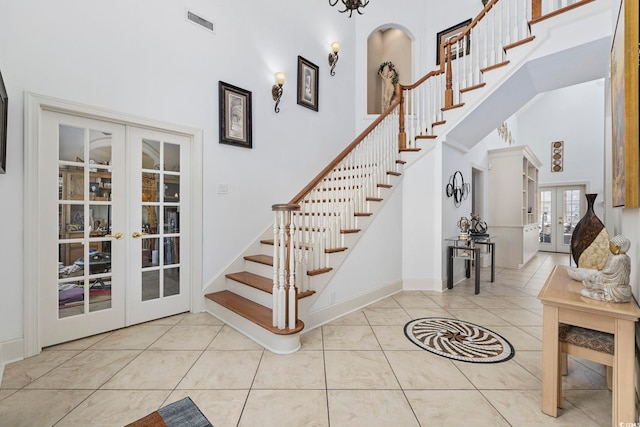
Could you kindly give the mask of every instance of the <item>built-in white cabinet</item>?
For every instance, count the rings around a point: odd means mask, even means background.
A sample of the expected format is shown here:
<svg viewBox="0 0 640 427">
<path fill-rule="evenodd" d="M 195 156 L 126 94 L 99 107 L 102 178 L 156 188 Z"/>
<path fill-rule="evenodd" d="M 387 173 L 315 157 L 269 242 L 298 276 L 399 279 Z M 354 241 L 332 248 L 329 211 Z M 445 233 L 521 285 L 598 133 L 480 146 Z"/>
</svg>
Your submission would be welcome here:
<svg viewBox="0 0 640 427">
<path fill-rule="evenodd" d="M 537 212 L 538 208 L 538 175 L 541 164 L 539 160 L 528 146 L 514 146 L 488 151 L 489 186 L 488 190 L 489 200 L 489 212 L 487 222 L 492 239 L 495 235 L 496 249 L 495 260 L 497 266 L 512 268 L 520 268 L 525 264 L 537 253 L 539 236 Z"/>
</svg>

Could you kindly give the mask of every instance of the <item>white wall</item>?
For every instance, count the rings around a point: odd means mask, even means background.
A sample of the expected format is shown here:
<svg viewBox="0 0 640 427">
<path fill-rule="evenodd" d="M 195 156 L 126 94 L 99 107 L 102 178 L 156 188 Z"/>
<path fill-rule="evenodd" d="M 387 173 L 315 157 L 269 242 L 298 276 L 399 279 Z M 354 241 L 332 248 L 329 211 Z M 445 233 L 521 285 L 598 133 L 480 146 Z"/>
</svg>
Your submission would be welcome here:
<svg viewBox="0 0 640 427">
<path fill-rule="evenodd" d="M 457 0 L 453 6 L 445 5 L 439 0 L 395 0 L 385 2 L 381 1 L 371 2 L 362 16 L 358 16 L 356 20 L 356 79 L 366 81 L 367 69 L 367 39 L 372 32 L 382 28 L 392 27 L 402 29 L 413 41 L 412 51 L 413 67 L 411 74 L 413 83 L 420 77 L 437 68 L 435 61 L 436 45 L 436 34 L 443 30 L 475 16 L 484 8 L 479 0 Z M 356 115 L 363 120 L 358 124 L 357 129 L 362 130 L 369 125 L 374 116 L 367 116 L 366 86 L 359 85 L 356 89 Z"/>
<path fill-rule="evenodd" d="M 402 183 L 394 190 L 384 203 L 382 209 L 372 218 L 372 222 L 354 247 L 350 249 L 349 257 L 342 263 L 329 284 L 323 289 L 311 308 L 312 312 L 320 310 L 333 304 L 355 299 L 359 296 L 369 293 L 373 290 L 399 281 L 402 276 L 402 223 L 400 219 L 402 215 Z"/>
<path fill-rule="evenodd" d="M 528 145 L 542 163 L 539 173 L 539 185 L 552 185 L 572 183 L 587 183 L 587 191 L 598 194 L 595 206 L 596 214 L 605 221 L 604 213 L 605 192 L 609 193 L 610 188 L 605 188 L 605 85 L 601 79 L 541 94 L 528 103 L 517 115 L 517 124 L 516 145 Z M 555 141 L 564 141 L 563 168 L 562 172 L 551 172 L 551 143 Z"/>
<path fill-rule="evenodd" d="M 265 2 L 213 2 L 202 0 L 140 1 L 117 0 L 100 3 L 75 0 L 52 2 L 44 0 L 0 1 L 0 67 L 9 95 L 8 173 L 0 176 L 0 196 L 5 202 L 0 212 L 0 231 L 6 244 L 0 246 L 0 343 L 23 338 L 22 232 L 23 228 L 22 192 L 23 186 L 23 93 L 32 92 L 144 117 L 204 129 L 204 170 L 203 285 L 214 277 L 272 222 L 271 204 L 287 202 L 354 138 L 354 22 L 322 2 L 311 3 L 276 0 Z M 253 150 L 218 144 L 218 84 L 219 79 L 253 92 Z M 298 54 L 319 66 L 319 113 L 296 105 L 296 79 Z M 280 114 L 275 114 L 271 91 L 275 71 L 287 72 Z M 215 36 L 185 19 L 185 7 L 217 24 Z M 332 40 L 341 40 L 340 60 L 334 77 L 330 77 L 327 58 Z M 228 184 L 228 195 L 216 195 L 217 184 Z"/>
<path fill-rule="evenodd" d="M 540 94 L 505 121 L 513 139 L 512 145 L 528 145 L 542 162 L 539 174 L 539 184 L 588 183 L 588 191 L 599 193 L 596 205 L 596 214 L 605 221 L 604 192 L 610 190 L 605 185 L 605 141 L 606 137 L 605 96 L 605 85 L 601 79 Z M 461 170 L 466 182 L 470 178 L 472 166 L 487 170 L 487 150 L 509 146 L 508 142 L 504 141 L 495 129 L 481 140 L 467 154 L 446 145 L 443 149 L 443 159 L 442 178 L 444 187 L 455 170 Z M 463 200 L 459 208 L 454 207 L 453 198 L 447 198 L 443 190 L 442 205 L 442 228 L 444 237 L 456 235 L 459 231 L 455 224 L 462 216 L 469 218 L 471 199 Z M 550 165 L 551 141 L 565 140 L 563 171 L 552 173 Z M 443 243 L 442 258 L 443 279 L 446 278 L 446 245 Z M 454 277 L 459 277 L 463 268 L 458 265 L 454 272 Z M 489 209 L 488 202 L 489 187 L 485 193 L 485 206 Z M 485 220 L 488 216 L 488 210 L 485 214 Z M 488 224 L 490 233 L 492 224 Z"/>
</svg>

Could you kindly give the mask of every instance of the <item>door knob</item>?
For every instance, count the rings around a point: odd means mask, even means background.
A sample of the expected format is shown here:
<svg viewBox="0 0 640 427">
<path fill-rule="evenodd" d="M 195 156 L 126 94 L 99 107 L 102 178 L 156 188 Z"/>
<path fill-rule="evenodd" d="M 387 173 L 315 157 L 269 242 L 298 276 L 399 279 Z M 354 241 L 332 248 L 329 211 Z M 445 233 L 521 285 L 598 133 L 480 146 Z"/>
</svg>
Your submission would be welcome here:
<svg viewBox="0 0 640 427">
<path fill-rule="evenodd" d="M 115 234 L 108 234 L 104 237 L 112 237 L 116 239 L 117 240 L 121 240 L 124 236 L 124 234 L 120 232 L 116 232 Z"/>
<path fill-rule="evenodd" d="M 132 237 L 135 238 L 140 238 L 142 235 L 142 233 L 136 231 L 132 233 Z"/>
</svg>

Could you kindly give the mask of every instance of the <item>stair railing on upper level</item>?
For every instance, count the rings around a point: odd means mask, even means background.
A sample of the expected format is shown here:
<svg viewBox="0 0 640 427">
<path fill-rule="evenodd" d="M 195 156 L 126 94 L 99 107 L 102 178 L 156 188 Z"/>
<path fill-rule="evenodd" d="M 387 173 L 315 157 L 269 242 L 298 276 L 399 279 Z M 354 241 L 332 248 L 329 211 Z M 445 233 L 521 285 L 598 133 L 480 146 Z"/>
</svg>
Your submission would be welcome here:
<svg viewBox="0 0 640 427">
<path fill-rule="evenodd" d="M 467 91 L 484 86 L 482 76 L 484 72 L 507 64 L 506 50 L 530 40 L 530 24 L 595 0 L 490 0 L 476 18 L 456 36 L 444 41 L 440 47 L 441 66 L 409 86 L 398 85 L 396 91 L 399 95 L 389 107 L 299 193 L 287 204 L 274 205 L 273 298 L 273 326 L 282 329 L 295 328 L 297 317 L 297 294 L 309 290 L 309 277 L 332 269 L 328 262 L 330 253 L 345 250 L 345 235 L 358 231 L 358 218 L 370 214 L 369 204 L 380 200 L 380 189 L 389 186 L 389 177 L 398 174 L 398 153 L 404 150 L 417 150 L 416 141 L 422 138 L 435 138 L 434 128 L 444 123 L 444 111 L 465 105 L 460 97 Z"/>
<path fill-rule="evenodd" d="M 437 126 L 444 124 L 444 111 L 464 106 L 462 99 L 464 93 L 484 86 L 482 75 L 488 71 L 508 64 L 505 53 L 510 49 L 531 40 L 530 25 L 595 0 L 491 0 L 467 27 L 461 29 L 460 33 L 446 40 L 440 45 L 439 58 L 443 58 L 439 68 L 429 73 L 411 85 L 402 86 L 406 114 L 400 118 L 401 122 L 399 126 L 405 126 L 407 137 L 407 147 L 414 148 L 421 138 L 435 138 Z"/>
<path fill-rule="evenodd" d="M 491 69 L 508 64 L 505 60 L 505 47 L 518 44 L 529 36 L 528 16 L 530 16 L 531 0 L 511 0 L 507 1 L 491 0 L 471 23 L 457 34 L 447 39 L 440 45 L 439 58 L 442 58 L 440 68 L 428 74 L 412 85 L 402 86 L 404 93 L 406 116 L 404 117 L 409 147 L 415 147 L 416 140 L 435 136 L 437 126 L 444 124 L 443 114 L 446 110 L 463 106 L 462 96 L 467 91 L 483 87 L 482 74 Z"/>
</svg>

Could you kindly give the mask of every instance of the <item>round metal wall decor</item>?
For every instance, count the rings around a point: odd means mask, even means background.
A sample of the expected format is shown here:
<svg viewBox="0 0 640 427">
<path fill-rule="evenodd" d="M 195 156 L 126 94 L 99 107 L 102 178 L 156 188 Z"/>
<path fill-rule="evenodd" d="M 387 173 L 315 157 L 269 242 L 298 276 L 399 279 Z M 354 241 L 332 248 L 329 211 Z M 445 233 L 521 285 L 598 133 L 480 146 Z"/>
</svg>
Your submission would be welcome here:
<svg viewBox="0 0 640 427">
<path fill-rule="evenodd" d="M 460 171 L 456 171 L 450 178 L 445 190 L 447 197 L 454 197 L 454 206 L 459 207 L 463 199 L 467 199 L 468 195 L 470 191 L 470 184 L 468 183 L 465 184 L 463 176 Z"/>
</svg>

